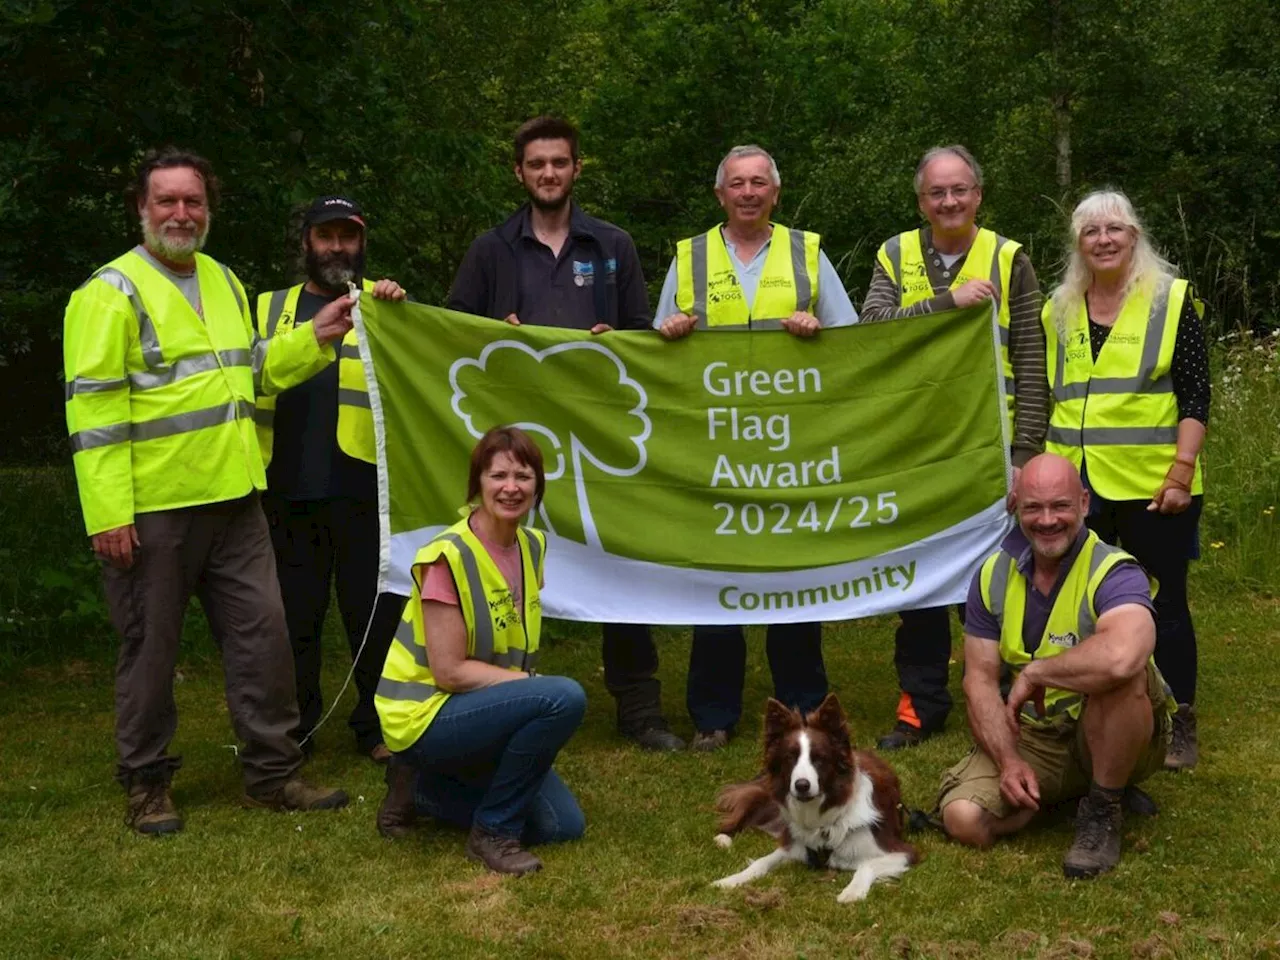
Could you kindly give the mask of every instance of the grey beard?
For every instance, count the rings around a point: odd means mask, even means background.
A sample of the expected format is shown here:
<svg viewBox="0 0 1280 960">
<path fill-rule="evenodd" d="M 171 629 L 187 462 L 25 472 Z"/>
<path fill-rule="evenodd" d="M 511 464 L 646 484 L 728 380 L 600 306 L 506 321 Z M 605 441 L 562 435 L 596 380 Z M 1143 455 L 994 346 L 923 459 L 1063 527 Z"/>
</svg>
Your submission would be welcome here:
<svg viewBox="0 0 1280 960">
<path fill-rule="evenodd" d="M 140 223 L 144 239 L 144 245 L 166 259 L 177 261 L 185 261 L 204 248 L 207 238 L 212 217 L 206 219 L 203 229 L 190 241 L 175 243 L 167 239 L 162 232 L 153 231 L 146 216 L 140 216 Z"/>
<path fill-rule="evenodd" d="M 338 254 L 322 259 L 308 246 L 305 257 L 307 277 L 313 282 L 324 289 L 335 292 L 346 292 L 348 282 L 357 282 L 363 273 L 364 259 L 363 253 L 353 257 Z"/>
</svg>

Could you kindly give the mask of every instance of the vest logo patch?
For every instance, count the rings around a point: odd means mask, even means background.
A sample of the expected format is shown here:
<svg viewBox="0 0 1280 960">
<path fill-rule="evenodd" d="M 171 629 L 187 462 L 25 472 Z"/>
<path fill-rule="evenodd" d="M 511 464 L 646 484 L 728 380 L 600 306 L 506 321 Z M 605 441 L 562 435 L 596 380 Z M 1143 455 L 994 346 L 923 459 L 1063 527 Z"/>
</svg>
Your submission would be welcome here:
<svg viewBox="0 0 1280 960">
<path fill-rule="evenodd" d="M 708 304 L 717 304 L 736 301 L 742 298 L 736 273 L 732 268 L 709 275 L 707 283 L 707 296 Z"/>
<path fill-rule="evenodd" d="M 789 289 L 792 284 L 788 278 L 779 276 L 765 276 L 760 279 L 758 286 L 761 289 Z"/>
<path fill-rule="evenodd" d="M 488 605 L 495 628 L 500 631 L 521 623 L 521 615 L 514 596 L 510 590 L 506 590 L 499 594 L 492 596 L 488 599 Z"/>
<path fill-rule="evenodd" d="M 1068 632 L 1064 634 L 1057 634 L 1050 632 L 1048 636 L 1049 643 L 1055 646 L 1066 648 L 1071 648 L 1075 646 L 1079 643 L 1079 639 L 1074 632 Z"/>
</svg>

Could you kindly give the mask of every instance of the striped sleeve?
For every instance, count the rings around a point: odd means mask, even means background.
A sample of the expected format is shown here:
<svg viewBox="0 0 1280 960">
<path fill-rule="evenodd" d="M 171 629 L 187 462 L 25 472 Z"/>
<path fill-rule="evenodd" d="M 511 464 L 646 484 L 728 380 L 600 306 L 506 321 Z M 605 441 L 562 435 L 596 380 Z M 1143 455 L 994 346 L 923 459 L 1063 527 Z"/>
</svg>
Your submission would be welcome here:
<svg viewBox="0 0 1280 960">
<path fill-rule="evenodd" d="M 1033 457 L 1043 451 L 1049 416 L 1049 388 L 1046 365 L 1046 340 L 1040 317 L 1042 299 L 1034 269 L 1026 253 L 1020 250 L 1015 257 L 1011 270 L 1009 303 L 1010 321 L 1010 359 L 1013 369 L 1016 393 L 1014 432 L 1012 443 L 1012 459 L 1014 466 L 1020 467 Z"/>
<path fill-rule="evenodd" d="M 955 308 L 954 296 L 948 291 L 929 299 L 918 302 L 902 309 L 897 285 L 877 260 L 874 268 L 868 291 L 860 312 L 861 322 L 869 322 L 917 316 Z"/>
</svg>

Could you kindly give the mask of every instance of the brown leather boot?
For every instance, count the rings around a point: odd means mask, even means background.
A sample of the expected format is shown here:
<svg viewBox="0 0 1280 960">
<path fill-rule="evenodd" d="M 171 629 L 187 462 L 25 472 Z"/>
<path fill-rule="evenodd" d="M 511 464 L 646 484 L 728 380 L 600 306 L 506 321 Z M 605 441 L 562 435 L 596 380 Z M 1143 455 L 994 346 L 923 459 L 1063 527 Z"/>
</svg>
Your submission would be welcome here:
<svg viewBox="0 0 1280 960">
<path fill-rule="evenodd" d="M 482 862 L 489 869 L 495 872 L 519 876 L 537 871 L 542 868 L 542 862 L 534 855 L 523 849 L 517 839 L 498 836 L 487 832 L 478 826 L 473 826 L 466 845 L 465 852 L 468 859 Z"/>
<path fill-rule="evenodd" d="M 417 771 L 413 766 L 398 761 L 393 757 L 386 767 L 385 778 L 387 793 L 377 812 L 376 823 L 378 831 L 382 836 L 392 840 L 403 839 L 411 833 L 417 818 L 414 799 L 414 791 L 417 780 Z"/>
<path fill-rule="evenodd" d="M 127 802 L 126 824 L 139 833 L 150 836 L 159 836 L 180 832 L 183 828 L 183 823 L 172 800 L 167 782 L 162 780 L 134 782 L 129 788 Z"/>
</svg>

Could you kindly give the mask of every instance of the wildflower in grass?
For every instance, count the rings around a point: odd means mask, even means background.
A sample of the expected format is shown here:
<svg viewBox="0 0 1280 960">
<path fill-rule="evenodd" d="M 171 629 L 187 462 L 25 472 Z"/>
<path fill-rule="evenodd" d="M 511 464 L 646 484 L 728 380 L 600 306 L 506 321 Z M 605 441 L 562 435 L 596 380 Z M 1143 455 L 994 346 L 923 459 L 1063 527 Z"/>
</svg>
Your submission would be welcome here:
<svg viewBox="0 0 1280 960">
<path fill-rule="evenodd" d="M 1223 541 L 1212 541 L 1210 545 L 1212 549 L 1216 550 L 1220 549 L 1226 545 Z"/>
</svg>

